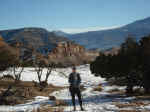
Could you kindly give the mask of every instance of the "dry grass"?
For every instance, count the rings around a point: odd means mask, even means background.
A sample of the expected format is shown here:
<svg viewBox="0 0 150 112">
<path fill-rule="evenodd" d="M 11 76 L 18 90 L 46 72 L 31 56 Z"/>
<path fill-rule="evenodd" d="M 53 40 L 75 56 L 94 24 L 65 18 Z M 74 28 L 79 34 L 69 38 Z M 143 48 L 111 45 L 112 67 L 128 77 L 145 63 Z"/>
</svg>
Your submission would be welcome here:
<svg viewBox="0 0 150 112">
<path fill-rule="evenodd" d="M 85 91 L 86 89 L 83 84 L 82 86 L 81 84 L 80 89 L 81 91 Z"/>
<path fill-rule="evenodd" d="M 114 88 L 114 89 L 108 91 L 109 93 L 118 94 L 125 94 L 125 91 L 123 90 L 119 90 L 118 88 Z"/>
<path fill-rule="evenodd" d="M 14 81 L 13 80 L 7 81 L 0 80 L 0 87 L 3 88 L 1 87 L 6 88 L 10 85 L 14 85 Z"/>
<path fill-rule="evenodd" d="M 37 109 L 35 109 L 31 112 L 64 112 L 64 106 L 67 106 L 68 104 L 62 100 L 56 100 L 54 101 L 55 105 L 54 103 L 55 106 L 48 105 L 44 105 L 42 106 L 41 104 L 41 107 Z"/>
<path fill-rule="evenodd" d="M 39 108 L 32 111 L 33 112 L 64 112 L 64 109 L 61 107 L 53 107 L 49 106 L 45 106 L 40 108 Z"/>
<path fill-rule="evenodd" d="M 121 91 L 117 88 L 115 88 L 108 91 L 108 92 L 112 93 Z"/>
<path fill-rule="evenodd" d="M 0 95 L 3 94 L 4 90 L 5 92 L 9 86 L 10 85 L 12 85 L 12 89 L 10 91 L 15 94 L 12 95 L 12 97 L 19 99 L 21 97 L 24 99 L 20 100 L 22 101 L 15 104 L 21 104 L 28 101 L 28 100 L 32 100 L 35 96 L 44 96 L 49 97 L 49 94 L 55 91 L 60 91 L 58 90 L 64 89 L 64 87 L 60 87 L 52 85 L 49 85 L 41 91 L 40 92 L 40 88 L 39 87 L 35 87 L 34 83 L 30 81 L 22 81 L 18 83 L 14 83 L 14 81 L 0 81 Z"/>
<path fill-rule="evenodd" d="M 103 89 L 101 84 L 100 83 L 97 87 L 93 88 L 93 91 L 97 91 L 101 92 Z"/>
<path fill-rule="evenodd" d="M 40 88 L 39 87 L 35 87 L 35 84 L 31 81 L 20 81 L 19 83 L 15 83 L 13 80 L 7 81 L 0 80 L 0 88 L 6 88 L 7 89 L 10 85 L 16 88 L 24 88 L 33 89 L 34 91 L 37 90 L 37 92 Z M 42 92 L 47 92 L 48 91 L 50 92 L 57 91 L 65 88 L 63 87 L 55 86 L 51 84 L 49 85 L 45 88 L 44 89 Z"/>
<path fill-rule="evenodd" d="M 124 103 L 112 103 L 115 105 L 119 108 L 123 108 L 134 107 L 146 106 L 150 104 L 148 103 L 137 101 L 133 101 L 135 102 L 126 103 L 122 104 Z"/>
<path fill-rule="evenodd" d="M 118 112 L 150 112 L 150 111 L 146 110 L 140 110 L 142 111 L 138 110 L 121 110 Z"/>
<path fill-rule="evenodd" d="M 61 100 L 56 100 L 55 102 L 55 106 L 68 106 L 68 105 L 65 101 Z"/>
<path fill-rule="evenodd" d="M 136 96 L 136 100 L 150 100 L 150 95 L 143 95 L 141 96 Z"/>
</svg>

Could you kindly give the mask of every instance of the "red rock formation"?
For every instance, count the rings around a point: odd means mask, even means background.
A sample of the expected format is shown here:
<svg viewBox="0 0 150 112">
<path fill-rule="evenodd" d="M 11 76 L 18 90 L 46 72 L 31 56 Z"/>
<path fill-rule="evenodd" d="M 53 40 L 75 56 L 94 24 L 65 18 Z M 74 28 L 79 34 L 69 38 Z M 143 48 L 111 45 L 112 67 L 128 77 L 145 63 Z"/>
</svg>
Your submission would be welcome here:
<svg viewBox="0 0 150 112">
<path fill-rule="evenodd" d="M 62 42 L 58 43 L 54 49 L 50 52 L 48 56 L 50 60 L 56 63 L 66 64 L 64 63 L 66 63 L 70 65 L 71 64 L 77 65 L 86 63 L 87 62 L 93 61 L 99 54 L 98 52 L 89 51 L 84 48 L 83 46 L 70 42 Z"/>
</svg>

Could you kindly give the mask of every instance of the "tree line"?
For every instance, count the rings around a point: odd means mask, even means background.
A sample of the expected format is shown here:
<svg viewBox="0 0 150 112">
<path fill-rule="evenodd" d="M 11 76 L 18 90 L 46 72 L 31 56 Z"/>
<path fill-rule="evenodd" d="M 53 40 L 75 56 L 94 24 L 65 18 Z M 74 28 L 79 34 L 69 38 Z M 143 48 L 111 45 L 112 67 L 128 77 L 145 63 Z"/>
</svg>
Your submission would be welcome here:
<svg viewBox="0 0 150 112">
<path fill-rule="evenodd" d="M 128 37 L 125 41 L 125 42 L 120 45 L 120 49 L 118 53 L 114 55 L 105 55 L 104 53 L 100 53 L 100 56 L 97 57 L 95 61 L 90 64 L 90 68 L 91 72 L 97 76 L 100 76 L 105 78 L 108 80 L 113 78 L 118 83 L 123 86 L 126 86 L 126 92 L 129 93 L 133 93 L 133 89 L 136 85 L 137 86 L 143 87 L 146 93 L 150 93 L 150 35 L 142 38 L 140 39 L 142 40 L 137 41 L 133 38 L 132 37 Z"/>
</svg>

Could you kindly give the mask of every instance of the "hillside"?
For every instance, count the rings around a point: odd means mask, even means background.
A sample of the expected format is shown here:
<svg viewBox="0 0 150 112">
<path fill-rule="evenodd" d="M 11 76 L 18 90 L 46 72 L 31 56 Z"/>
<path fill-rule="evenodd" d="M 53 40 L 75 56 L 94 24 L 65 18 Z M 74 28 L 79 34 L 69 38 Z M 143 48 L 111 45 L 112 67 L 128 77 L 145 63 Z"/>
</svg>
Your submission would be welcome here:
<svg viewBox="0 0 150 112">
<path fill-rule="evenodd" d="M 70 41 L 70 40 L 66 38 L 61 36 L 57 36 L 52 32 L 50 32 L 42 28 L 20 28 L 22 29 L 8 30 L 4 30 L 0 31 L 0 35 L 2 35 L 2 36 L 7 43 L 12 44 L 16 42 L 20 42 L 21 43 L 25 46 L 30 46 L 34 48 L 38 51 L 43 53 L 45 49 L 45 48 L 49 50 L 51 50 L 54 46 L 55 48 L 55 44 L 58 42 L 66 41 Z"/>
<path fill-rule="evenodd" d="M 84 64 L 93 61 L 99 54 L 99 52 L 86 50 L 83 46 L 81 46 L 62 36 L 55 35 L 55 33 L 54 32 L 50 32 L 44 29 L 40 28 L 23 28 L 21 29 L 1 31 L 0 32 L 0 36 L 1 34 L 4 38 L 5 42 L 9 44 L 11 46 L 18 49 L 21 60 L 22 59 L 27 61 L 32 60 L 35 54 L 39 53 L 45 56 L 46 55 L 48 55 L 49 60 L 50 60 L 59 66 L 67 66 Z"/>
<path fill-rule="evenodd" d="M 10 53 L 12 55 L 16 55 L 17 53 L 15 48 L 14 50 L 14 48 L 10 46 L 5 42 L 4 41 L 2 36 L 0 36 L 0 53 L 3 53 L 4 51 Z"/>
<path fill-rule="evenodd" d="M 16 60 L 18 55 L 16 54 L 18 54 L 17 50 L 12 47 L 11 47 L 6 43 L 4 41 L 2 37 L 0 35 L 0 72 L 7 69 L 15 60 L 15 58 Z"/>
<path fill-rule="evenodd" d="M 142 37 L 150 34 L 150 17 L 145 19 L 136 21 L 127 25 L 123 26 L 122 27 L 108 30 L 94 31 L 92 31 L 88 32 L 69 35 L 69 34 L 67 35 L 65 34 L 68 38 L 86 47 L 87 48 L 91 49 L 96 48 L 104 49 L 108 49 L 112 47 L 115 47 L 121 44 L 125 39 L 127 37 L 130 35 L 134 37 L 138 40 Z"/>
</svg>

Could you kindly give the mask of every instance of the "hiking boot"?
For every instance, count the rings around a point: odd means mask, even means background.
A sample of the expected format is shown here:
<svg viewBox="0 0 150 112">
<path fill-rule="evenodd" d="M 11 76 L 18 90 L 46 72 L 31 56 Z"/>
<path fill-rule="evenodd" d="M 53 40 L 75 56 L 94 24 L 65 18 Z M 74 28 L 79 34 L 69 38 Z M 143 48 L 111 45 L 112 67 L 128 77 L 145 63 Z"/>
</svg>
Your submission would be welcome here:
<svg viewBox="0 0 150 112">
<path fill-rule="evenodd" d="M 81 111 L 84 111 L 83 107 L 81 107 Z"/>
<path fill-rule="evenodd" d="M 73 111 L 76 111 L 76 107 L 75 106 Z"/>
</svg>

